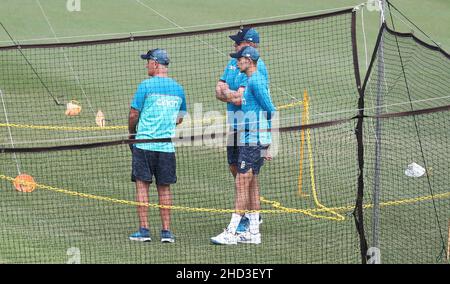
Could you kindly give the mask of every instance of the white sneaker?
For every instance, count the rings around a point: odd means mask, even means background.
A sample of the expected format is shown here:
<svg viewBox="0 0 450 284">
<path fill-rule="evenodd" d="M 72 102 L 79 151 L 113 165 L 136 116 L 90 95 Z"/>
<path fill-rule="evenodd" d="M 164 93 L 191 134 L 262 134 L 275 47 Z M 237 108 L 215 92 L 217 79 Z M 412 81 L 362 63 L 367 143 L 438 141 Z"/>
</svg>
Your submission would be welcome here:
<svg viewBox="0 0 450 284">
<path fill-rule="evenodd" d="M 236 245 L 238 240 L 238 239 L 237 235 L 230 232 L 226 229 L 223 232 L 215 237 L 213 237 L 210 239 L 213 244 L 226 245 Z"/>
<path fill-rule="evenodd" d="M 238 235 L 237 241 L 238 243 L 257 244 L 261 244 L 261 233 L 253 234 L 248 231 Z"/>
</svg>

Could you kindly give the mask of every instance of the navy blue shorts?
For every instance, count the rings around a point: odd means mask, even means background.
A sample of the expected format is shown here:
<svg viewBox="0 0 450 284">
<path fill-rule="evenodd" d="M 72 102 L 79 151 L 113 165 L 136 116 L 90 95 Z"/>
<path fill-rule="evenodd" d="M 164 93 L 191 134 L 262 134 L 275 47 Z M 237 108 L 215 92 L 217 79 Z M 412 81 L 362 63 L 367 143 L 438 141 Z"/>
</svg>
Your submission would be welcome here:
<svg viewBox="0 0 450 284">
<path fill-rule="evenodd" d="M 134 147 L 132 151 L 132 170 L 131 179 L 134 183 L 137 180 L 145 181 L 152 183 L 154 175 L 157 185 L 167 185 L 176 183 L 177 179 L 176 174 L 176 162 L 175 153 L 170 153 L 144 150 Z"/>
<path fill-rule="evenodd" d="M 237 138 L 237 132 L 235 132 L 233 133 L 228 135 L 227 146 L 227 156 L 228 164 L 231 165 L 238 165 L 239 152 L 239 148 Z"/>
<path fill-rule="evenodd" d="M 263 167 L 265 154 L 269 146 L 258 145 L 256 146 L 240 146 L 239 152 L 238 165 L 238 172 L 243 174 L 247 172 L 251 169 L 253 170 L 253 174 L 258 175 L 261 167 Z"/>
</svg>

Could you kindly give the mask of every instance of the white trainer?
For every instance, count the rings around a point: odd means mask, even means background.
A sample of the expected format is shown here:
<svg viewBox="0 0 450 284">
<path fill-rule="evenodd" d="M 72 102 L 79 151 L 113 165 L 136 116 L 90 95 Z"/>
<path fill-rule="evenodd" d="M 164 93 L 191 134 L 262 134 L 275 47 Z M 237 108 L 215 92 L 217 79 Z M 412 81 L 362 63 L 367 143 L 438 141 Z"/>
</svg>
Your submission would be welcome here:
<svg viewBox="0 0 450 284">
<path fill-rule="evenodd" d="M 261 235 L 260 233 L 254 234 L 253 234 L 248 231 L 238 235 L 237 243 L 256 244 L 261 244 Z"/>
<path fill-rule="evenodd" d="M 215 237 L 213 237 L 210 239 L 213 244 L 226 245 L 236 245 L 238 241 L 238 239 L 237 235 L 230 232 L 226 229 L 223 232 Z"/>
</svg>

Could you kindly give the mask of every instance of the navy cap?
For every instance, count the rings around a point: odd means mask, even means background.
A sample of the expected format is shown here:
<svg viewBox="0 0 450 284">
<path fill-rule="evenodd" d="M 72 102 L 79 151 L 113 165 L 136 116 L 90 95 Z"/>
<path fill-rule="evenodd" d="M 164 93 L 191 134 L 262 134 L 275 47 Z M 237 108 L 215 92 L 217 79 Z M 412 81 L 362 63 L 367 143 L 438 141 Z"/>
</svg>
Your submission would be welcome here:
<svg viewBox="0 0 450 284">
<path fill-rule="evenodd" d="M 230 37 L 230 38 L 238 44 L 239 44 L 244 41 L 252 42 L 255 43 L 259 43 L 259 35 L 257 31 L 255 29 L 251 28 L 243 28 L 235 35 L 228 36 Z"/>
<path fill-rule="evenodd" d="M 257 61 L 258 60 L 260 56 L 259 53 L 256 48 L 249 46 L 247 46 L 243 48 L 238 52 L 234 53 L 231 53 L 230 56 L 234 58 L 239 58 L 244 57 L 249 58 L 255 61 Z"/>
<path fill-rule="evenodd" d="M 147 54 L 145 54 L 141 55 L 141 58 L 147 60 L 153 60 L 160 64 L 165 65 L 169 65 L 170 60 L 166 51 L 166 50 L 156 48 L 158 49 L 153 49 L 148 51 Z"/>
</svg>

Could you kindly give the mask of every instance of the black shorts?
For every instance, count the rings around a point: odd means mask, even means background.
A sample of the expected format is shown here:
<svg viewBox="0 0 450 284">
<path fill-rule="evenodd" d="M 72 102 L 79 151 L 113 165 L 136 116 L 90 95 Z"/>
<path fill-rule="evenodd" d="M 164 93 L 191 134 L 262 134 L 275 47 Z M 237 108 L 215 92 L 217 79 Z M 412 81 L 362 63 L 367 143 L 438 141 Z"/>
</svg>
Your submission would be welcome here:
<svg viewBox="0 0 450 284">
<path fill-rule="evenodd" d="M 228 164 L 231 165 L 238 165 L 239 152 L 239 148 L 237 138 L 237 132 L 232 132 L 234 133 L 229 134 L 227 138 L 227 156 Z"/>
<path fill-rule="evenodd" d="M 247 172 L 252 169 L 254 175 L 258 175 L 260 170 L 264 163 L 264 159 L 267 150 L 269 146 L 268 145 L 264 146 L 259 144 L 255 146 L 240 146 L 239 152 L 238 165 L 238 172 L 243 174 Z"/>
<path fill-rule="evenodd" d="M 134 183 L 137 180 L 153 183 L 153 175 L 155 178 L 157 185 L 167 185 L 176 183 L 177 179 L 176 174 L 176 162 L 175 153 L 170 153 L 153 151 L 145 150 L 133 147 L 132 152 L 132 170 L 131 179 Z"/>
</svg>

